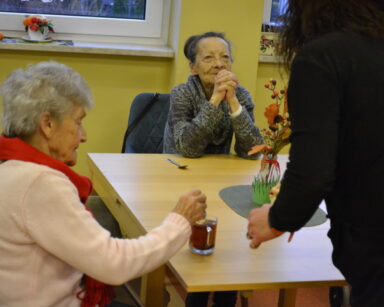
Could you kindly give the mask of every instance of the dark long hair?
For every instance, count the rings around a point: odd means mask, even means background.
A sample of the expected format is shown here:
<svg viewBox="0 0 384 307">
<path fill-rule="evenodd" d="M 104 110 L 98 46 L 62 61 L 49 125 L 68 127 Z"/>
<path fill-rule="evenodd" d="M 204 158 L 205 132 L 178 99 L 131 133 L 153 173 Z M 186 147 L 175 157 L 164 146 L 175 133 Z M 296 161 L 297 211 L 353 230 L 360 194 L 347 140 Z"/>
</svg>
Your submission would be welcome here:
<svg viewBox="0 0 384 307">
<path fill-rule="evenodd" d="M 294 54 L 306 43 L 324 34 L 335 31 L 344 31 L 360 33 L 370 37 L 382 40 L 384 37 L 384 7 L 383 0 L 288 0 L 287 11 L 281 18 L 283 25 L 280 30 L 281 44 L 281 48 L 279 52 L 287 69 L 289 70 Z"/>
</svg>

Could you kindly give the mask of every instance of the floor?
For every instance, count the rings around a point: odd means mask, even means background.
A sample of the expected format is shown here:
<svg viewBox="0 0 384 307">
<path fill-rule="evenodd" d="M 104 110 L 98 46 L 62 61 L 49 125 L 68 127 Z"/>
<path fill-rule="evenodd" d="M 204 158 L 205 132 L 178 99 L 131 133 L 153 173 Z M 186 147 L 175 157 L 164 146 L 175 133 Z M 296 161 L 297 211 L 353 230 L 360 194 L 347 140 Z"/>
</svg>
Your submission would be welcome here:
<svg viewBox="0 0 384 307">
<path fill-rule="evenodd" d="M 328 307 L 330 306 L 328 298 L 328 288 L 304 288 L 298 290 L 296 302 L 296 307 Z M 248 301 L 248 307 L 278 307 L 278 290 L 257 290 L 259 291 L 254 291 L 252 297 Z M 180 297 L 177 299 L 171 295 L 171 301 L 167 307 L 180 307 L 184 306 L 183 302 Z M 236 307 L 241 307 L 240 299 L 239 298 Z"/>
<path fill-rule="evenodd" d="M 296 303 L 296 307 L 330 307 L 328 295 L 329 288 L 299 288 L 297 294 Z M 252 297 L 249 299 L 248 304 L 249 307 L 276 307 L 278 304 L 278 290 L 257 290 L 259 291 L 254 291 Z M 241 306 L 238 302 L 237 307 Z"/>
<path fill-rule="evenodd" d="M 298 289 L 296 301 L 296 307 L 330 307 L 329 298 L 329 288 L 326 287 L 316 288 L 302 288 Z M 278 307 L 278 300 L 279 290 L 258 290 L 253 292 L 252 295 L 248 300 L 248 307 Z M 169 279 L 167 279 L 167 290 L 170 294 L 171 300 L 167 307 L 184 307 L 184 302 L 183 300 L 187 294 L 183 290 L 172 277 L 171 275 L 167 274 Z M 238 298 L 236 307 L 241 307 L 240 298 Z"/>
<path fill-rule="evenodd" d="M 298 289 L 296 301 L 296 307 L 330 307 L 329 300 L 329 288 L 325 287 L 319 288 L 302 288 Z M 253 292 L 252 296 L 248 300 L 248 307 L 278 307 L 278 298 L 279 290 L 258 290 Z M 171 297 L 167 307 L 183 307 L 186 294 L 183 290 L 171 277 L 166 280 L 167 291 Z M 127 299 L 124 298 L 125 294 L 120 292 L 121 301 L 127 303 L 132 306 L 135 306 L 129 298 Z M 240 299 L 239 297 L 236 307 L 241 307 Z"/>
</svg>

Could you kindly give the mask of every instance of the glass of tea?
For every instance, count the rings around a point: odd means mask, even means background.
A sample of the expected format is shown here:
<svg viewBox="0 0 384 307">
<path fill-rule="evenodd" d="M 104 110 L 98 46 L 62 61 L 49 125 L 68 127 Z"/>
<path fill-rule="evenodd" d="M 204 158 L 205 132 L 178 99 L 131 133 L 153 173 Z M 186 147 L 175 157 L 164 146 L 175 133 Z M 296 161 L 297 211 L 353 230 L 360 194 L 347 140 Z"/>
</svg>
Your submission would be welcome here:
<svg viewBox="0 0 384 307">
<path fill-rule="evenodd" d="M 213 253 L 215 244 L 217 223 L 217 217 L 213 216 L 208 216 L 203 219 L 196 221 L 192 227 L 192 232 L 189 244 L 190 250 L 194 253 L 202 255 L 208 255 Z"/>
</svg>

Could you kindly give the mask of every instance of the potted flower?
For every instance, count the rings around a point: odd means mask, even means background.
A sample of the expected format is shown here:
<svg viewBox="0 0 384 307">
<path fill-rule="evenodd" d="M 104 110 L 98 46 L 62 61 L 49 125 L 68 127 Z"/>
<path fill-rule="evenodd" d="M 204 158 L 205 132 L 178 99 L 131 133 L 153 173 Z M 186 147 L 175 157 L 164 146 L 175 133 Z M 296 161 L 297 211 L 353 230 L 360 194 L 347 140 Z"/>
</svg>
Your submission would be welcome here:
<svg viewBox="0 0 384 307">
<path fill-rule="evenodd" d="M 44 40 L 48 40 L 49 38 L 48 36 L 50 32 L 54 33 L 55 32 L 53 26 L 53 25 L 50 20 L 43 16 L 33 15 L 35 16 L 29 16 L 25 18 L 24 17 L 23 23 L 28 34 L 29 39 L 39 41 Z"/>
<path fill-rule="evenodd" d="M 284 147 L 289 144 L 290 140 L 291 130 L 290 126 L 291 124 L 288 114 L 287 99 L 287 93 L 286 89 L 276 90 L 277 81 L 271 78 L 270 81 L 263 86 L 272 92 L 271 98 L 275 101 L 265 109 L 264 116 L 266 117 L 268 124 L 268 128 L 260 130 L 264 138 L 265 144 L 254 146 L 248 153 L 249 155 L 262 152 L 263 156 L 261 162 L 261 167 L 252 184 L 253 190 L 253 202 L 258 206 L 271 202 L 270 195 L 271 197 L 270 190 L 280 182 L 280 167 L 277 159 L 277 155 L 281 150 Z"/>
</svg>

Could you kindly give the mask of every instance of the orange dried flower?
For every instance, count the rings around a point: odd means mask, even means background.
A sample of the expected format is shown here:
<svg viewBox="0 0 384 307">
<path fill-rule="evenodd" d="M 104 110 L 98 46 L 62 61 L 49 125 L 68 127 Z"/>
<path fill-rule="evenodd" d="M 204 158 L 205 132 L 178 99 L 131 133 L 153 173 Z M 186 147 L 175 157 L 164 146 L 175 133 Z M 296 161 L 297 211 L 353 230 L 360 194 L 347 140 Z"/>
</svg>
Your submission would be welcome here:
<svg viewBox="0 0 384 307">
<path fill-rule="evenodd" d="M 23 20 L 23 25 L 27 27 L 28 26 L 30 25 L 30 18 L 28 17 Z"/>
<path fill-rule="evenodd" d="M 0 39 L 1 41 L 4 37 L 4 36 L 0 31 Z"/>
<path fill-rule="evenodd" d="M 269 151 L 271 148 L 268 146 L 264 144 L 260 145 L 257 145 L 253 146 L 249 152 L 248 151 L 248 155 L 251 155 L 257 153 L 261 151 Z"/>
<path fill-rule="evenodd" d="M 268 125 L 271 127 L 275 126 L 275 119 L 276 117 L 279 113 L 279 106 L 275 103 L 274 103 L 270 105 L 265 109 L 264 115 L 267 119 L 268 121 Z"/>
</svg>

